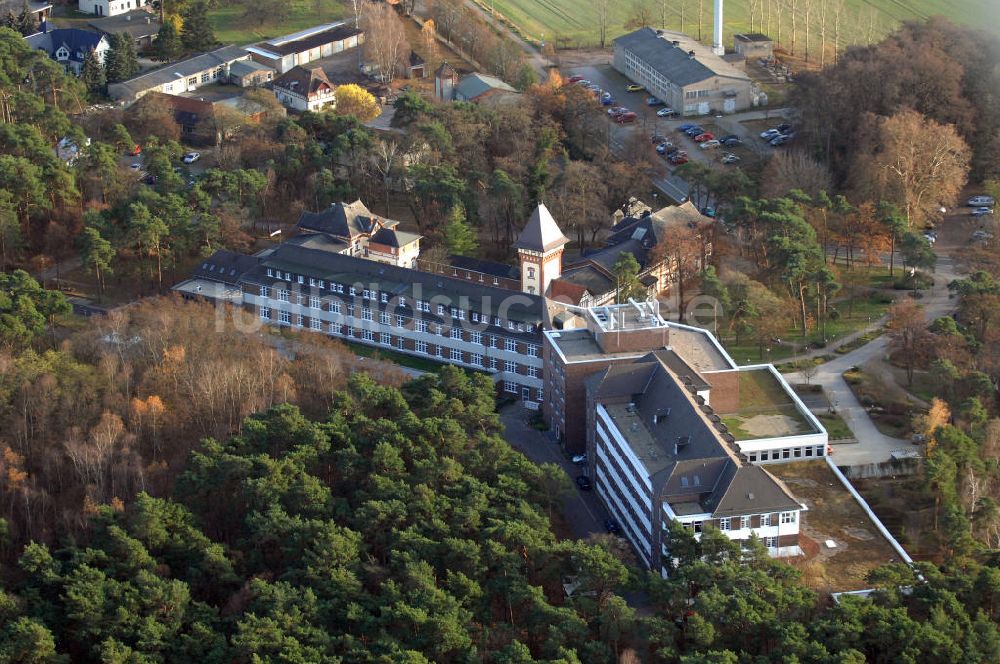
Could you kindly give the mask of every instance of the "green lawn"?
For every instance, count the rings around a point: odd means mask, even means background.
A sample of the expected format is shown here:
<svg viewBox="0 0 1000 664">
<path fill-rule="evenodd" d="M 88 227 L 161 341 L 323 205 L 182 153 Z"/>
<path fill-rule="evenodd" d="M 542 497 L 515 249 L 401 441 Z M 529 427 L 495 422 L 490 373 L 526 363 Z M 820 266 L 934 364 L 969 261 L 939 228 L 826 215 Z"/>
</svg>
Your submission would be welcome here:
<svg viewBox="0 0 1000 664">
<path fill-rule="evenodd" d="M 491 7 L 517 25 L 527 39 L 553 41 L 561 47 L 560 38 L 567 40 L 567 46 L 596 45 L 598 40 L 596 3 L 576 0 L 477 0 L 487 11 Z M 943 14 L 956 21 L 978 26 L 989 26 L 995 30 L 1000 18 L 994 0 L 846 0 L 848 21 L 842 30 L 849 39 L 854 26 L 867 27 L 868 6 L 877 6 L 879 11 L 877 22 L 884 30 L 905 20 Z M 656 27 L 664 27 L 698 36 L 697 2 L 685 2 L 685 24 L 680 23 L 679 3 L 670 3 L 666 27 L 659 24 L 659 2 L 647 0 Z M 731 46 L 733 34 L 749 30 L 747 0 L 728 0 L 725 4 L 725 42 Z M 626 32 L 623 26 L 632 10 L 633 2 L 608 2 L 608 40 Z M 712 3 L 705 0 L 702 24 L 702 39 L 710 42 L 712 31 Z M 786 17 L 783 29 L 785 35 L 790 28 L 790 22 Z M 772 18 L 771 33 L 777 33 L 776 24 Z M 756 24 L 755 31 L 763 31 Z M 858 15 L 863 12 L 863 21 Z"/>
<path fill-rule="evenodd" d="M 416 370 L 426 372 L 436 372 L 445 364 L 388 349 L 378 348 L 355 342 L 338 339 L 358 356 L 387 361 Z"/>
<path fill-rule="evenodd" d="M 255 19 L 248 20 L 243 18 L 244 8 L 236 3 L 220 3 L 209 11 L 209 17 L 218 40 L 226 44 L 233 43 L 240 45 L 289 34 L 318 25 L 343 19 L 352 14 L 342 0 L 278 0 L 291 6 L 286 19 L 279 20 L 267 20 L 261 25 Z"/>
<path fill-rule="evenodd" d="M 853 433 L 838 414 L 833 414 L 825 413 L 816 415 L 828 433 L 830 440 L 837 440 L 851 438 L 855 437 Z"/>
<path fill-rule="evenodd" d="M 769 370 L 755 370 L 739 372 L 739 400 L 737 412 L 719 413 L 723 422 L 737 440 L 749 440 L 780 435 L 791 435 L 808 431 L 813 429 L 775 376 Z M 783 415 L 786 419 L 783 424 L 771 416 Z M 769 418 L 770 423 L 761 422 Z"/>
</svg>

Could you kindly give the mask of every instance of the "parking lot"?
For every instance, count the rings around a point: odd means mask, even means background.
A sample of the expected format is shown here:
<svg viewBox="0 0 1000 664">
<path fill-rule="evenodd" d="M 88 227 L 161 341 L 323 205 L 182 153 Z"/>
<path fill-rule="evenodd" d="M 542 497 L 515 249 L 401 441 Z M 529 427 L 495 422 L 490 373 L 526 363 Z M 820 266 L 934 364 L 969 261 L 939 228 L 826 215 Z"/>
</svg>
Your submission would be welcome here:
<svg viewBox="0 0 1000 664">
<path fill-rule="evenodd" d="M 688 154 L 688 159 L 722 168 L 721 159 L 726 152 L 735 154 L 739 159 L 735 164 L 745 167 L 754 166 L 775 150 L 759 138 L 756 125 L 762 123 L 769 127 L 784 121 L 785 109 L 764 108 L 728 116 L 713 116 L 661 118 L 656 115 L 661 106 L 648 106 L 647 101 L 649 94 L 645 91 L 627 92 L 626 87 L 632 82 L 608 64 L 574 66 L 563 71 L 564 78 L 579 75 L 613 95 L 614 103 L 603 107 L 624 106 L 637 115 L 634 122 L 621 124 L 608 117 L 607 139 L 609 149 L 621 159 L 635 158 L 632 149 L 639 146 L 655 167 L 652 179 L 655 186 L 679 203 L 687 199 L 688 191 L 686 183 L 672 174 L 674 169 L 664 156 L 657 155 L 654 143 L 650 140 L 653 135 L 661 135 Z M 701 150 L 691 138 L 677 132 L 679 125 L 695 122 L 717 137 L 736 134 L 743 142 L 741 146 Z"/>
</svg>

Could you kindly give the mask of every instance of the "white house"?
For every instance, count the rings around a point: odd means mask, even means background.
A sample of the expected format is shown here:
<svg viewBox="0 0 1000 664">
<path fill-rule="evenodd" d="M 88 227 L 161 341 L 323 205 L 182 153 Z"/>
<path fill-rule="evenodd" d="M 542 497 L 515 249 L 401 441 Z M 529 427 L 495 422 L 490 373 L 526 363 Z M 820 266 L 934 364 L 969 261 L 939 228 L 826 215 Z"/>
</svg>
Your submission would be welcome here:
<svg viewBox="0 0 1000 664">
<path fill-rule="evenodd" d="M 103 63 L 105 54 L 110 48 L 109 42 L 104 35 L 86 30 L 75 29 L 48 29 L 47 24 L 42 22 L 42 31 L 24 38 L 26 43 L 32 47 L 46 52 L 50 58 L 63 65 L 67 70 L 79 75 L 86 57 L 90 52 L 94 52 L 99 62 Z"/>
<path fill-rule="evenodd" d="M 336 100 L 333 86 L 321 67 L 308 69 L 300 66 L 296 66 L 273 81 L 273 90 L 278 100 L 287 107 L 299 111 L 318 111 L 328 106 L 335 106 Z"/>
<path fill-rule="evenodd" d="M 146 6 L 148 0 L 79 0 L 79 10 L 84 13 L 93 14 L 97 16 L 113 16 Z"/>
</svg>

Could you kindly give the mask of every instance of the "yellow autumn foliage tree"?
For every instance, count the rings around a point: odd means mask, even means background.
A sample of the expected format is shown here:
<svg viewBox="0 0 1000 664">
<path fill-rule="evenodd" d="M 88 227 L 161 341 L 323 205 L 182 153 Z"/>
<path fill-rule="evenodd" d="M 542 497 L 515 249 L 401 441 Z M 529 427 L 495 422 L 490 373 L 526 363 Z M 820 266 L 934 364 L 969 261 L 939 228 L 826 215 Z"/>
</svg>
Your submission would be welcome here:
<svg viewBox="0 0 1000 664">
<path fill-rule="evenodd" d="M 356 84 L 346 84 L 335 87 L 335 93 L 336 103 L 335 112 L 342 116 L 352 115 L 362 122 L 367 122 L 373 120 L 381 114 L 381 109 L 375 97 L 365 89 Z"/>
<path fill-rule="evenodd" d="M 935 397 L 932 401 L 929 409 L 927 413 L 916 416 L 913 421 L 913 427 L 915 432 L 923 436 L 926 446 L 926 455 L 930 457 L 936 444 L 934 433 L 941 427 L 945 425 L 949 422 L 951 415 L 950 410 L 946 402 L 941 399 Z"/>
</svg>

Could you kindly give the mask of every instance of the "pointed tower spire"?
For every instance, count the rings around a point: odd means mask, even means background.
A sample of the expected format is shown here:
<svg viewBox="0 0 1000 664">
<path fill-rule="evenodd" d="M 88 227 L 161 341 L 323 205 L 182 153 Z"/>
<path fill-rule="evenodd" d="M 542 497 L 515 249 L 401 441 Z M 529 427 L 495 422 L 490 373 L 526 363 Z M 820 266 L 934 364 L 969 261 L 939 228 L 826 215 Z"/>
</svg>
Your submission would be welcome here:
<svg viewBox="0 0 1000 664">
<path fill-rule="evenodd" d="M 533 294 L 544 295 L 551 280 L 561 276 L 561 259 L 564 245 L 569 242 L 544 204 L 539 203 L 515 242 L 520 257 L 522 291 Z"/>
</svg>

